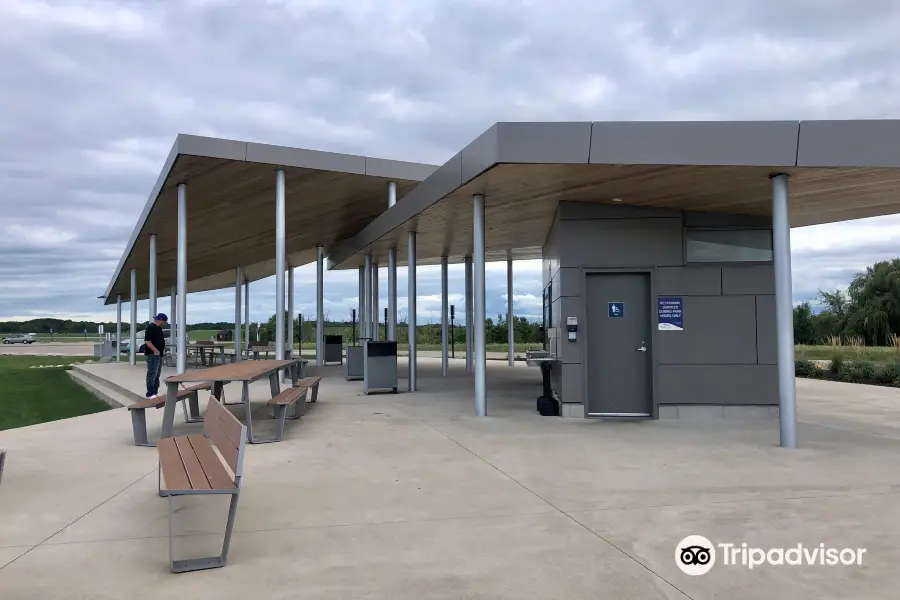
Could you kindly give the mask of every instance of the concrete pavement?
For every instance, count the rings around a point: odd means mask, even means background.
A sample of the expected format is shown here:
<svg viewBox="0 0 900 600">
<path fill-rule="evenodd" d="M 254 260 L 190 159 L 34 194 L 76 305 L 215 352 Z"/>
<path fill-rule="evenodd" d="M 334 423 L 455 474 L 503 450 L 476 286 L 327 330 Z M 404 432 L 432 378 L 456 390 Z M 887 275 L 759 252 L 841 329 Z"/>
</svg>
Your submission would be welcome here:
<svg viewBox="0 0 900 600">
<path fill-rule="evenodd" d="M 900 390 L 798 380 L 800 450 L 779 449 L 777 421 L 675 420 L 626 423 L 540 418 L 533 409 L 540 385 L 536 370 L 489 363 L 489 418 L 474 418 L 471 382 L 460 366 L 442 379 L 438 360 L 422 359 L 419 394 L 363 396 L 359 382 L 345 382 L 338 367 L 325 367 L 319 402 L 299 421 L 287 424 L 285 442 L 248 448 L 245 481 L 229 563 L 224 569 L 174 576 L 167 571 L 165 500 L 156 497 L 156 451 L 131 445 L 130 420 L 124 409 L 0 433 L 0 446 L 9 450 L 0 501 L 0 599 L 209 597 L 230 598 L 650 598 L 896 598 L 895 569 L 900 553 Z M 766 566 L 753 569 L 717 564 L 707 576 L 689 577 L 674 563 L 675 544 L 688 534 L 701 534 L 713 541 L 765 547 L 807 546 L 867 547 L 863 566 Z M 176 553 L 214 552 L 224 528 L 227 499 L 178 498 Z M 255 428 L 273 428 L 263 417 L 267 385 L 253 384 Z M 119 383 L 140 387 L 143 369 L 117 365 L 88 365 L 116 370 Z M 160 411 L 150 412 L 151 435 L 157 434 Z M 198 431 L 200 426 L 179 423 L 176 431 Z M 230 402 L 240 396 L 232 384 L 225 395 Z"/>
</svg>

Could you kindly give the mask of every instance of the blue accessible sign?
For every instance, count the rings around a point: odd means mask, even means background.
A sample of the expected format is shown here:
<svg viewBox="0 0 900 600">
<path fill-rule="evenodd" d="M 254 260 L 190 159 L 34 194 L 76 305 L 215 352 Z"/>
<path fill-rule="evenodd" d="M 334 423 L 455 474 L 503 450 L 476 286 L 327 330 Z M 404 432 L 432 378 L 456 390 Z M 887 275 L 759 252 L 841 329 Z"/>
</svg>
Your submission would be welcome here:
<svg viewBox="0 0 900 600">
<path fill-rule="evenodd" d="M 624 302 L 608 302 L 608 318 L 622 318 L 624 315 Z"/>
<path fill-rule="evenodd" d="M 683 310 L 681 297 L 658 297 L 658 330 L 663 331 L 679 331 L 683 330 Z"/>
</svg>

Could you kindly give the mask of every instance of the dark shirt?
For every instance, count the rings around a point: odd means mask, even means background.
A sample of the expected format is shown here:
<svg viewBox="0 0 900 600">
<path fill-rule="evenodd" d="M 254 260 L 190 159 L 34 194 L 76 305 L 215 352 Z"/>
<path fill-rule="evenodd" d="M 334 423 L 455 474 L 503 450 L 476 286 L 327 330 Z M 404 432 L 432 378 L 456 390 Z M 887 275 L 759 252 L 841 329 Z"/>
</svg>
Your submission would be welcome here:
<svg viewBox="0 0 900 600">
<path fill-rule="evenodd" d="M 163 329 L 154 323 L 151 322 L 146 329 L 144 340 L 146 342 L 151 342 L 161 355 L 165 347 L 165 337 Z M 145 355 L 151 355 L 155 353 L 153 352 L 148 345 L 145 350 Z"/>
</svg>

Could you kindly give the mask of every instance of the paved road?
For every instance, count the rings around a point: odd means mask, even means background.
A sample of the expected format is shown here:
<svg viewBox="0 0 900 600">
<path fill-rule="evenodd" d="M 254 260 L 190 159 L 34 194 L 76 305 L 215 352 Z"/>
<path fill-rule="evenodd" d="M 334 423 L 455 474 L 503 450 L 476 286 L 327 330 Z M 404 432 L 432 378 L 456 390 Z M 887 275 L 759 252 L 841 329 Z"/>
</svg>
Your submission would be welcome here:
<svg viewBox="0 0 900 600">
<path fill-rule="evenodd" d="M 0 355 L 35 355 L 58 356 L 93 356 L 93 343 L 67 343 L 55 342 L 53 343 L 13 344 L 0 344 Z"/>
</svg>

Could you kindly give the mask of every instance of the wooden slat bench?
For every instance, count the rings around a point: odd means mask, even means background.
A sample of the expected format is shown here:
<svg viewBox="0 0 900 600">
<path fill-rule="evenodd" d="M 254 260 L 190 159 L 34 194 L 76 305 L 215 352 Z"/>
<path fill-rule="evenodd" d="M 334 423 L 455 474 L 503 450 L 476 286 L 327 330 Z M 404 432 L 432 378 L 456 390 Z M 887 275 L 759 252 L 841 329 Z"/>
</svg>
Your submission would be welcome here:
<svg viewBox="0 0 900 600">
<path fill-rule="evenodd" d="M 308 401 L 313 403 L 317 401 L 318 390 L 321 377 L 313 376 L 300 379 L 294 384 L 294 388 L 302 387 L 311 389 L 312 393 Z"/>
<path fill-rule="evenodd" d="M 308 388 L 304 387 L 289 387 L 268 401 L 268 406 L 272 406 L 274 411 L 274 417 L 277 421 L 275 438 L 264 440 L 252 439 L 250 443 L 264 443 L 281 441 L 283 437 L 285 422 L 286 419 L 296 420 L 303 416 L 306 412 L 306 399 Z M 288 415 L 288 407 L 293 407 L 292 415 Z"/>
<path fill-rule="evenodd" d="M 164 438 L 158 443 L 159 467 L 159 495 L 168 498 L 169 558 L 172 572 L 179 573 L 221 567 L 226 563 L 240 493 L 243 461 L 247 438 L 247 428 L 212 396 L 208 400 L 203 434 Z M 214 557 L 174 560 L 172 526 L 173 509 L 172 500 L 176 495 L 231 495 L 231 499 L 221 555 Z M 218 448 L 218 455 L 213 447 Z"/>
<path fill-rule="evenodd" d="M 167 397 L 161 395 L 154 398 L 149 398 L 135 403 L 127 407 L 131 415 L 135 445 L 152 447 L 157 445 L 149 442 L 148 438 L 145 411 L 149 408 L 164 408 Z M 198 422 L 203 420 L 199 415 L 199 392 L 212 389 L 212 383 L 201 383 L 179 390 L 177 397 L 182 403 L 186 422 Z M 189 413 L 187 403 L 190 403 L 190 415 Z"/>
</svg>

